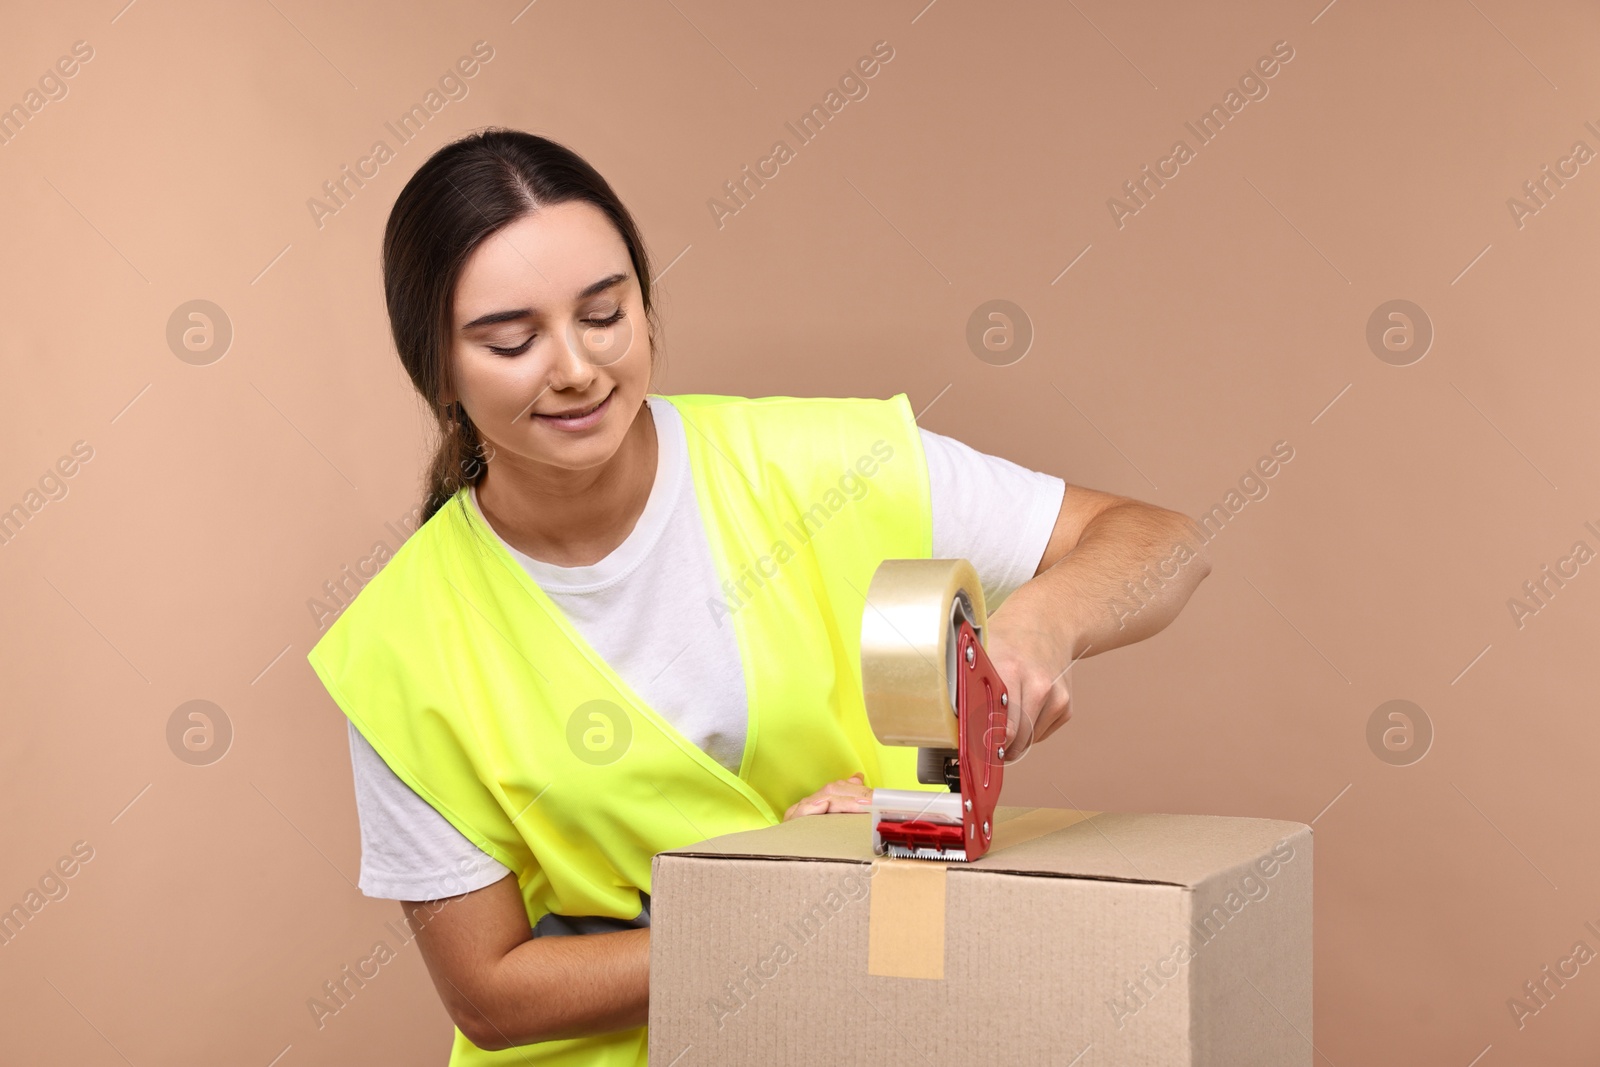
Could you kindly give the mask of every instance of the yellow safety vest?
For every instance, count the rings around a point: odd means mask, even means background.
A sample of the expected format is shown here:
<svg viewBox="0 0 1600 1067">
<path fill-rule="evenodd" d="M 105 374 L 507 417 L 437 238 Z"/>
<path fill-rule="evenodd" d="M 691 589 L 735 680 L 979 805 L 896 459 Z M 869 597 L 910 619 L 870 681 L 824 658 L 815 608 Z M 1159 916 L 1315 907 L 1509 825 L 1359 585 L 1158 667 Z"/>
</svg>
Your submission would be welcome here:
<svg viewBox="0 0 1600 1067">
<path fill-rule="evenodd" d="M 729 772 L 647 705 L 587 643 L 488 527 L 464 489 L 412 535 L 307 655 L 330 695 L 392 769 L 469 839 L 516 874 L 531 926 L 546 914 L 636 919 L 650 886 L 652 856 L 711 837 L 778 823 L 787 807 L 829 782 L 862 771 L 867 786 L 918 789 L 915 748 L 881 746 L 865 717 L 859 663 L 860 624 L 869 582 L 882 559 L 931 556 L 931 516 L 925 459 L 908 399 L 741 397 L 699 394 L 665 397 L 683 416 L 694 489 L 724 596 L 720 602 L 682 605 L 684 633 L 731 624 L 741 657 L 748 701 L 747 741 L 738 775 Z M 527 1064 L 645 1067 L 646 1027 L 489 1053 L 456 1032 L 450 1065 Z"/>
</svg>

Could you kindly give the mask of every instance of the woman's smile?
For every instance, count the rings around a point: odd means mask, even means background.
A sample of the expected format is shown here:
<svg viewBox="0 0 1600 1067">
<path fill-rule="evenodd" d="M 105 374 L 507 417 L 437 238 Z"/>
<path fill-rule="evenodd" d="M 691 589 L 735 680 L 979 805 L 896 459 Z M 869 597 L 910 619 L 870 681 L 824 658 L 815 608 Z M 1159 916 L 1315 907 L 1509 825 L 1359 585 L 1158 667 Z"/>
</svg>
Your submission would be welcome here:
<svg viewBox="0 0 1600 1067">
<path fill-rule="evenodd" d="M 533 412 L 533 418 L 560 431 L 569 432 L 579 432 L 600 424 L 609 408 L 609 401 L 616 391 L 614 386 L 599 403 L 586 407 L 579 407 L 568 409 L 571 414 L 548 414 Z"/>
</svg>

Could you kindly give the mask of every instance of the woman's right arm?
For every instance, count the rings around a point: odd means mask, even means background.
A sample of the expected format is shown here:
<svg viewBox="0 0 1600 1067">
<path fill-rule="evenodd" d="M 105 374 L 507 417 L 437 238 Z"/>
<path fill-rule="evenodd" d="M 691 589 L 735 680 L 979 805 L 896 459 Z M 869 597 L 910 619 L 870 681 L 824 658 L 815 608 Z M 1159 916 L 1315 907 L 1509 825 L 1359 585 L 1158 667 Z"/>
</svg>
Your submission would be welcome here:
<svg viewBox="0 0 1600 1067">
<path fill-rule="evenodd" d="M 648 1021 L 649 928 L 566 936 L 533 936 L 515 876 L 509 875 L 483 888 L 439 901 L 402 901 L 402 906 L 442 1002 L 458 1029 L 477 1047 L 489 1050 L 639 1027 Z"/>
</svg>

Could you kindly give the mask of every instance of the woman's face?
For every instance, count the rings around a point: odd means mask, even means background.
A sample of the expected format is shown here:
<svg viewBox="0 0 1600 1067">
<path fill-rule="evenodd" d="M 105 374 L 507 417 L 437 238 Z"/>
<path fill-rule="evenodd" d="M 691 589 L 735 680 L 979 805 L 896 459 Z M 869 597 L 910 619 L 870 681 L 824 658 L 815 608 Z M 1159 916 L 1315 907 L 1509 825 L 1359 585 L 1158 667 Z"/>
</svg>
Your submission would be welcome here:
<svg viewBox="0 0 1600 1067">
<path fill-rule="evenodd" d="M 508 225 L 478 246 L 467 260 L 455 290 L 451 353 L 454 393 L 443 400 L 460 400 L 494 461 L 579 470 L 602 465 L 615 454 L 645 397 L 652 358 L 640 287 L 625 242 L 603 212 L 587 202 L 575 201 L 542 208 Z"/>
</svg>

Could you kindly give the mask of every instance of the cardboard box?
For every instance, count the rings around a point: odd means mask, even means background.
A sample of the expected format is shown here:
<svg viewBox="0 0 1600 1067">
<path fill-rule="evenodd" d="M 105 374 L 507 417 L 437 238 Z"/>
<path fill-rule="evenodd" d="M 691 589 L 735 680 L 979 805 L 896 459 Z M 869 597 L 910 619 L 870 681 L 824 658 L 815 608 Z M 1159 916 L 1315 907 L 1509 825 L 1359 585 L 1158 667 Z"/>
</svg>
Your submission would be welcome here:
<svg viewBox="0 0 1600 1067">
<path fill-rule="evenodd" d="M 762 1064 L 1107 1065 L 1308 1065 L 1312 1063 L 1311 828 L 1294 822 L 1202 816 L 1087 813 L 1061 809 L 1000 807 L 991 852 L 972 864 L 873 857 L 866 814 L 819 814 L 657 855 L 653 865 L 649 1062 L 667 1067 Z"/>
</svg>

